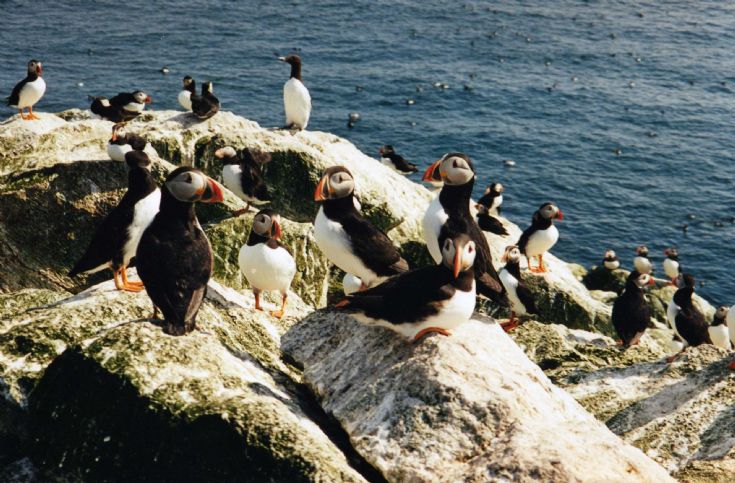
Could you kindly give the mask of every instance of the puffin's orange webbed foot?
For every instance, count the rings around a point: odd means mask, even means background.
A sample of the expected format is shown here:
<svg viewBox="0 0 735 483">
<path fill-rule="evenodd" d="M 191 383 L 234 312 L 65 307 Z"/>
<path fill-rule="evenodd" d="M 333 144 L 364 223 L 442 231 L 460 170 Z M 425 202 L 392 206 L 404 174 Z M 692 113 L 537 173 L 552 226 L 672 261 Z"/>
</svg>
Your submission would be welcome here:
<svg viewBox="0 0 735 483">
<path fill-rule="evenodd" d="M 279 319 L 283 317 L 284 313 L 284 311 L 283 310 L 279 310 L 277 311 L 271 311 L 270 314 L 271 315 L 274 317 L 279 318 Z"/>
<path fill-rule="evenodd" d="M 452 333 L 445 329 L 437 327 L 429 327 L 418 332 L 415 336 L 413 340 L 414 343 L 421 339 L 424 336 L 430 333 L 438 333 L 445 336 L 450 336 Z"/>
<path fill-rule="evenodd" d="M 345 299 L 335 304 L 335 308 L 342 308 L 348 306 L 350 302 L 348 299 Z"/>
<path fill-rule="evenodd" d="M 735 370 L 735 359 L 733 359 L 728 365 L 728 369 L 733 370 Z"/>
</svg>

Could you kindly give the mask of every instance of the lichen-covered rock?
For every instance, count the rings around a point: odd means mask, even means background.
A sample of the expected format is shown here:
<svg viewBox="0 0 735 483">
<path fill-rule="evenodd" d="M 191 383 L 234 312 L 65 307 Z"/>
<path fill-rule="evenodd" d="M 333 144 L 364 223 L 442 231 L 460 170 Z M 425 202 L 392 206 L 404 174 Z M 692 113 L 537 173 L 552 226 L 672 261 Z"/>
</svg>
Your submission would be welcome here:
<svg viewBox="0 0 735 483">
<path fill-rule="evenodd" d="M 630 272 L 623 269 L 610 270 L 602 266 L 594 266 L 582 277 L 582 283 L 590 290 L 599 290 L 619 293 L 625 286 L 628 276 Z"/>
<path fill-rule="evenodd" d="M 304 367 L 304 377 L 326 410 L 336 417 L 349 434 L 353 446 L 391 481 L 603 481 L 659 482 L 672 481 L 665 471 L 635 448 L 622 442 L 586 412 L 565 393 L 554 386 L 494 322 L 473 320 L 463 325 L 450 337 L 430 336 L 413 345 L 387 329 L 363 325 L 346 315 L 333 312 L 317 312 L 290 329 L 282 338 L 284 351 Z"/>
</svg>

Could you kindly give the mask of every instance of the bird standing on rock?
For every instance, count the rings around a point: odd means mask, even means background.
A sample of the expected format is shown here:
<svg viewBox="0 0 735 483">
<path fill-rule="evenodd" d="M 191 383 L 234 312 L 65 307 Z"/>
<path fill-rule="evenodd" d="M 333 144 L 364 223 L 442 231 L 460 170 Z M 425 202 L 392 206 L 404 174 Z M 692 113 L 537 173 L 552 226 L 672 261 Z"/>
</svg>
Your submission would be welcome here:
<svg viewBox="0 0 735 483">
<path fill-rule="evenodd" d="M 679 353 L 675 354 L 668 358 L 668 362 L 672 362 L 685 351 L 688 346 L 698 346 L 707 343 L 712 344 L 709 334 L 709 325 L 705 320 L 703 314 L 694 306 L 692 298 L 695 290 L 695 281 L 694 277 L 688 274 L 683 274 L 678 280 L 679 289 L 675 293 L 667 309 L 667 317 L 676 334 L 685 342 L 684 347 Z"/>
<path fill-rule="evenodd" d="M 316 242 L 326 257 L 340 269 L 359 278 L 366 287 L 371 287 L 382 282 L 389 277 L 407 271 L 409 267 L 389 238 L 362 215 L 355 206 L 354 195 L 355 181 L 349 170 L 342 166 L 334 166 L 326 169 L 315 190 L 314 200 L 321 203 L 314 225 L 314 234 Z"/>
<path fill-rule="evenodd" d="M 616 254 L 613 250 L 607 250 L 605 253 L 602 264 L 606 269 L 611 270 L 617 270 L 620 266 L 620 262 Z"/>
<path fill-rule="evenodd" d="M 730 350 L 731 346 L 730 338 L 727 323 L 728 314 L 730 309 L 725 306 L 721 306 L 716 311 L 712 322 L 708 329 L 710 338 L 715 346 L 722 348 L 726 350 Z"/>
<path fill-rule="evenodd" d="M 86 251 L 70 272 L 72 277 L 80 273 L 93 273 L 108 267 L 113 271 L 115 285 L 118 290 L 137 292 L 143 289 L 141 282 L 130 282 L 127 278 L 126 268 L 134 256 L 143 233 L 152 221 L 158 211 L 162 194 L 150 172 L 151 161 L 143 151 L 131 151 L 124 155 L 128 168 L 128 190 L 118 204 L 107 216 L 99 227 Z"/>
<path fill-rule="evenodd" d="M 220 110 L 220 103 L 217 97 L 213 93 L 213 86 L 212 82 L 203 82 L 201 90 L 201 95 L 191 94 L 190 99 L 193 113 L 199 120 L 205 120 L 214 116 Z"/>
<path fill-rule="evenodd" d="M 28 61 L 27 68 L 27 76 L 15 85 L 10 95 L 7 99 L 8 106 L 18 109 L 22 120 L 36 120 L 40 119 L 38 116 L 34 115 L 32 110 L 34 105 L 43 97 L 46 89 L 46 85 L 42 75 L 42 63 L 35 59 Z M 28 108 L 28 117 L 24 116 L 23 109 Z"/>
<path fill-rule="evenodd" d="M 653 265 L 649 258 L 648 259 L 649 252 L 648 248 L 644 245 L 636 247 L 636 256 L 633 261 L 634 269 L 642 274 L 653 274 Z"/>
<path fill-rule="evenodd" d="M 263 167 L 272 160 L 269 153 L 251 149 L 245 149 L 239 157 L 233 146 L 226 146 L 215 151 L 214 155 L 223 161 L 222 178 L 223 184 L 231 191 L 246 203 L 246 208 L 234 212 L 232 216 L 238 216 L 248 211 L 251 205 L 260 205 L 270 202 L 272 198 L 269 192 L 263 176 Z"/>
<path fill-rule="evenodd" d="M 282 304 L 280 310 L 270 312 L 274 317 L 279 318 L 283 317 L 287 301 L 288 291 L 296 271 L 296 266 L 293 256 L 288 249 L 279 242 L 282 232 L 280 224 L 280 215 L 269 209 L 264 209 L 255 215 L 250 235 L 246 243 L 241 247 L 238 260 L 240 269 L 247 279 L 252 288 L 255 298 L 255 309 L 263 310 L 260 304 L 260 292 L 265 291 L 279 291 L 282 296 Z"/>
<path fill-rule="evenodd" d="M 409 174 L 418 171 L 418 167 L 414 164 L 409 162 L 395 152 L 393 145 L 385 145 L 379 149 L 379 153 L 381 157 L 381 163 L 402 174 Z"/>
<path fill-rule="evenodd" d="M 619 345 L 627 346 L 639 344 L 640 338 L 644 333 L 650 322 L 651 312 L 643 291 L 644 287 L 655 284 L 653 278 L 648 274 L 642 274 L 634 270 L 628 277 L 623 292 L 614 302 L 612 312 L 612 322 L 620 339 Z"/>
<path fill-rule="evenodd" d="M 506 247 L 505 252 L 501 260 L 505 265 L 499 272 L 500 280 L 507 293 L 511 308 L 510 317 L 507 323 L 501 324 L 502 327 L 507 333 L 519 325 L 516 316 L 522 316 L 528 314 L 539 314 L 535 304 L 533 294 L 524 284 L 521 276 L 520 267 L 520 262 L 521 254 L 519 248 L 514 245 Z"/>
<path fill-rule="evenodd" d="M 504 186 L 500 183 L 491 183 L 486 189 L 482 197 L 477 202 L 477 208 L 480 212 L 480 206 L 484 207 L 489 215 L 496 216 L 500 216 L 501 212 L 501 206 L 503 202 L 503 198 Z"/>
<path fill-rule="evenodd" d="M 666 275 L 670 280 L 672 285 L 676 285 L 676 281 L 678 277 L 681 272 L 681 268 L 680 263 L 678 257 L 678 250 L 675 248 L 668 248 L 664 250 L 664 254 L 667 258 L 663 262 L 663 268 Z"/>
<path fill-rule="evenodd" d="M 302 65 L 301 58 L 297 55 L 290 55 L 286 57 L 279 57 L 279 60 L 287 63 L 291 66 L 290 78 L 284 85 L 283 94 L 286 123 L 285 129 L 305 130 L 309 121 L 312 106 L 309 91 L 303 83 L 301 75 Z"/>
<path fill-rule="evenodd" d="M 136 254 L 138 273 L 154 306 L 154 319 L 159 308 L 165 319 L 164 332 L 173 335 L 182 335 L 195 329 L 197 314 L 203 302 L 213 267 L 213 256 L 209 242 L 197 219 L 194 207 L 196 202 L 222 202 L 222 190 L 217 183 L 192 167 L 179 167 L 168 175 L 163 187 L 159 212 L 142 235 Z"/>
<path fill-rule="evenodd" d="M 144 138 L 135 134 L 125 132 L 124 128 L 122 124 L 114 124 L 112 128 L 112 134 L 107 146 L 107 153 L 111 160 L 120 162 L 125 161 L 125 157 L 127 153 L 134 150 L 141 151 L 145 149 L 147 142 Z"/>
<path fill-rule="evenodd" d="M 528 262 L 528 267 L 531 272 L 541 273 L 545 273 L 547 270 L 543 262 L 543 255 L 554 246 L 559 237 L 559 233 L 553 222 L 555 220 L 563 220 L 563 214 L 559 208 L 552 203 L 545 203 L 533 214 L 531 226 L 524 231 L 521 236 L 518 243 L 519 248 L 526 257 Z M 533 257 L 538 257 L 538 267 L 533 269 L 530 262 Z"/>
<path fill-rule="evenodd" d="M 192 110 L 191 97 L 192 95 L 196 95 L 196 83 L 194 79 L 190 76 L 186 76 L 183 80 L 183 88 L 179 93 L 177 99 L 179 103 L 185 110 L 190 111 Z"/>
</svg>

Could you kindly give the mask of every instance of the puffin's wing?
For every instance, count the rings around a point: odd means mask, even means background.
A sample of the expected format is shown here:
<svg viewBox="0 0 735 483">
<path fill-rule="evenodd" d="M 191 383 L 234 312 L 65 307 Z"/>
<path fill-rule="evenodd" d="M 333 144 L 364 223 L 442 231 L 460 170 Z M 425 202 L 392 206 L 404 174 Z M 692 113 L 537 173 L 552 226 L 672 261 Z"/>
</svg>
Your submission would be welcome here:
<svg viewBox="0 0 735 483">
<path fill-rule="evenodd" d="M 345 231 L 350 237 L 352 247 L 355 253 L 363 262 L 369 268 L 379 275 L 385 276 L 408 271 L 409 267 L 389 238 L 366 219 L 356 214 L 341 221 Z"/>
<path fill-rule="evenodd" d="M 419 170 L 416 165 L 408 162 L 406 159 L 399 155 L 395 155 L 393 161 L 395 165 L 400 171 L 407 172 L 415 172 Z"/>
<path fill-rule="evenodd" d="M 517 243 L 518 246 L 520 250 L 524 255 L 526 254 L 525 250 L 531 234 L 532 234 L 532 231 L 533 225 L 525 230 L 524 231 L 521 235 Z"/>
<path fill-rule="evenodd" d="M 483 205 L 487 208 L 489 208 L 493 200 L 494 196 L 492 193 L 485 193 L 477 202 L 477 204 Z"/>
<path fill-rule="evenodd" d="M 25 79 L 16 84 L 13 89 L 10 96 L 7 99 L 7 103 L 10 107 L 18 104 L 21 90 L 26 83 Z"/>
<path fill-rule="evenodd" d="M 680 311 L 676 318 L 676 328 L 684 339 L 692 346 L 697 346 L 706 343 L 712 343 L 709 333 L 709 326 L 701 312 L 692 305 Z"/>
<path fill-rule="evenodd" d="M 284 245 L 274 238 L 269 238 L 265 243 L 268 248 L 273 249 L 282 248 L 285 250 L 293 257 L 293 253 L 291 251 L 288 247 Z"/>
<path fill-rule="evenodd" d="M 127 240 L 127 229 L 132 222 L 134 213 L 132 209 L 126 209 L 127 202 L 124 198 L 118 206 L 114 208 L 102 222 L 99 226 L 85 252 L 72 269 L 69 275 L 72 276 L 92 270 L 111 261 L 116 252 L 120 251 Z"/>
<path fill-rule="evenodd" d="M 532 292 L 522 283 L 519 283 L 516 288 L 516 292 L 519 299 L 526 308 L 527 313 L 532 314 L 537 314 L 538 310 L 535 304 L 535 299 Z"/>
<path fill-rule="evenodd" d="M 131 101 L 131 97 L 130 93 L 118 93 L 117 95 L 109 99 L 110 104 L 112 105 L 123 106 L 127 104 Z"/>
<path fill-rule="evenodd" d="M 477 213 L 477 221 L 480 228 L 485 231 L 501 236 L 506 236 L 509 234 L 503 225 L 499 220 L 492 216 L 486 213 Z"/>
</svg>

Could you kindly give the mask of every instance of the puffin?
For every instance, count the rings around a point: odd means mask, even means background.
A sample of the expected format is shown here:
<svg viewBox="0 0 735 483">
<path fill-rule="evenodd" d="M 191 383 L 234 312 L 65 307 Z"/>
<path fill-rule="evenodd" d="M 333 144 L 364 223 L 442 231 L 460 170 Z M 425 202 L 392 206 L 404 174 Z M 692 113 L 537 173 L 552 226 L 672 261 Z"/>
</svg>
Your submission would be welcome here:
<svg viewBox="0 0 735 483">
<path fill-rule="evenodd" d="M 614 250 L 607 250 L 604 255 L 603 259 L 602 264 L 606 269 L 611 270 L 617 270 L 620 266 L 620 262 Z"/>
<path fill-rule="evenodd" d="M 442 260 L 439 264 L 420 268 L 399 274 L 374 287 L 354 293 L 335 306 L 345 311 L 362 323 L 386 327 L 416 342 L 429 333 L 438 333 L 446 336 L 451 335 L 451 331 L 471 318 L 476 302 L 475 279 L 472 267 L 477 252 L 475 242 L 464 233 L 445 238 L 441 248 Z"/>
<path fill-rule="evenodd" d="M 112 98 L 100 97 L 94 97 L 90 108 L 93 113 L 98 115 L 104 119 L 117 123 L 123 123 L 134 119 L 141 114 L 147 104 L 152 102 L 151 97 L 142 91 L 138 90 L 131 93 L 120 93 Z"/>
<path fill-rule="evenodd" d="M 427 183 L 431 187 L 432 191 L 436 192 L 440 191 L 444 184 L 444 183 L 441 177 L 441 173 L 439 169 L 434 169 L 429 168 L 425 172 L 422 178 L 422 182 Z"/>
<path fill-rule="evenodd" d="M 503 202 L 503 198 L 504 186 L 500 183 L 491 183 L 486 189 L 482 197 L 477 202 L 477 209 L 480 210 L 480 206 L 483 206 L 490 215 L 495 216 L 500 216 L 501 212 L 501 206 Z"/>
<path fill-rule="evenodd" d="M 442 261 L 441 247 L 443 242 L 441 234 L 446 227 L 446 232 L 450 237 L 460 233 L 468 234 L 477 247 L 477 254 L 473 269 L 476 276 L 478 293 L 502 305 L 506 304 L 503 287 L 493 265 L 491 253 L 485 236 L 470 212 L 470 199 L 475 177 L 474 167 L 468 155 L 461 153 L 454 152 L 446 154 L 430 166 L 424 174 L 423 179 L 433 179 L 436 171 L 439 171 L 443 185 L 439 193 L 429 205 L 422 221 L 423 235 L 431 256 L 437 264 Z"/>
<path fill-rule="evenodd" d="M 263 166 L 272 160 L 269 153 L 251 149 L 245 149 L 239 157 L 234 147 L 226 146 L 215 151 L 215 156 L 223 161 L 222 178 L 223 184 L 231 191 L 246 203 L 246 208 L 234 211 L 234 216 L 238 216 L 248 211 L 251 205 L 262 205 L 272 200 L 263 176 Z"/>
<path fill-rule="evenodd" d="M 709 334 L 709 325 L 705 320 L 704 316 L 694 305 L 692 299 L 695 287 L 695 278 L 689 274 L 682 274 L 677 281 L 678 290 L 675 293 L 667 309 L 667 317 L 676 334 L 684 341 L 684 348 L 678 353 L 673 355 L 666 360 L 672 363 L 679 355 L 685 351 L 688 346 L 697 346 L 707 343 L 711 345 L 712 341 Z"/>
<path fill-rule="evenodd" d="M 418 167 L 414 164 L 409 162 L 404 158 L 396 153 L 394 147 L 391 145 L 385 145 L 379 149 L 379 153 L 381 158 L 380 160 L 383 165 L 387 166 L 401 174 L 410 174 L 418 171 Z"/>
<path fill-rule="evenodd" d="M 500 220 L 491 215 L 488 210 L 484 205 L 478 203 L 476 206 L 477 210 L 476 221 L 481 230 L 492 233 L 499 236 L 505 237 L 509 235 L 509 233 Z"/>
<path fill-rule="evenodd" d="M 620 339 L 618 344 L 626 347 L 638 344 L 650 322 L 651 310 L 645 298 L 643 288 L 654 284 L 654 279 L 648 274 L 642 274 L 634 270 L 629 275 L 622 293 L 618 296 L 613 305 L 612 314 L 612 323 Z"/>
<path fill-rule="evenodd" d="M 122 124 L 114 124 L 112 128 L 112 134 L 107 146 L 107 152 L 111 160 L 120 162 L 125 161 L 125 154 L 133 150 L 143 151 L 147 143 L 146 139 L 135 134 L 125 132 Z"/>
<path fill-rule="evenodd" d="M 210 244 L 196 217 L 194 206 L 196 202 L 214 203 L 223 201 L 222 188 L 214 181 L 195 168 L 183 166 L 176 169 L 169 174 L 162 188 L 160 210 L 143 234 L 136 252 L 136 264 L 139 275 L 154 306 L 154 320 L 160 308 L 165 321 L 163 330 L 170 335 L 183 335 L 195 329 L 196 317 L 206 294 L 207 286 L 213 267 L 213 256 Z"/>
<path fill-rule="evenodd" d="M 288 81 L 284 84 L 283 93 L 284 105 L 286 121 L 285 129 L 305 130 L 309 121 L 311 109 L 311 98 L 308 90 L 302 81 L 301 73 L 302 67 L 301 58 L 297 55 L 291 55 L 284 57 L 279 57 L 278 59 L 289 64 L 291 68 L 290 77 Z"/>
<path fill-rule="evenodd" d="M 666 257 L 663 262 L 664 273 L 671 281 L 671 285 L 676 285 L 676 281 L 678 277 L 682 270 L 680 264 L 678 257 L 678 250 L 675 248 L 668 248 L 664 250 L 664 254 Z"/>
<path fill-rule="evenodd" d="M 37 120 L 41 118 L 33 114 L 32 108 L 43 96 L 46 89 L 46 85 L 42 75 L 42 64 L 39 60 L 31 59 L 27 65 L 27 73 L 26 77 L 15 85 L 10 95 L 7 99 L 8 106 L 18 108 L 22 120 Z M 28 117 L 24 116 L 23 109 L 28 108 Z"/>
<path fill-rule="evenodd" d="M 181 90 L 178 95 L 178 102 L 187 112 L 192 110 L 191 96 L 196 94 L 196 82 L 192 77 L 187 75 L 183 79 L 183 86 Z"/>
<path fill-rule="evenodd" d="M 507 323 L 500 324 L 507 333 L 517 327 L 519 323 L 516 318 L 516 315 L 521 316 L 528 314 L 538 314 L 538 310 L 535 304 L 533 294 L 524 284 L 521 276 L 520 267 L 521 252 L 518 246 L 512 245 L 506 247 L 503 257 L 500 260 L 506 264 L 499 272 L 500 280 L 508 296 L 511 308 L 510 317 Z"/>
<path fill-rule="evenodd" d="M 342 166 L 334 166 L 326 169 L 315 190 L 314 200 L 321 203 L 314 224 L 314 237 L 321 250 L 332 263 L 345 272 L 352 274 L 359 278 L 365 287 L 372 287 L 397 274 L 408 271 L 408 264 L 388 237 L 361 214 L 356 207 L 354 200 L 355 181 L 349 170 Z"/>
<path fill-rule="evenodd" d="M 220 110 L 220 103 L 217 97 L 214 96 L 212 82 L 203 82 L 201 88 L 201 95 L 192 94 L 190 97 L 191 107 L 193 113 L 199 120 L 205 120 L 214 116 Z"/>
<path fill-rule="evenodd" d="M 69 275 L 73 277 L 81 273 L 93 273 L 109 267 L 113 271 L 114 284 L 118 290 L 137 292 L 143 289 L 141 282 L 130 282 L 127 277 L 126 268 L 135 254 L 144 231 L 153 220 L 159 209 L 162 194 L 150 172 L 152 162 L 144 151 L 134 150 L 125 153 L 125 161 L 128 166 L 128 189 L 118 204 L 106 217 L 97 230 L 85 252 L 72 269 Z"/>
<path fill-rule="evenodd" d="M 729 332 L 727 324 L 727 319 L 730 308 L 722 305 L 716 310 L 713 320 L 708 329 L 709 335 L 712 342 L 715 346 L 722 348 L 726 350 L 730 350 L 731 344 Z"/>
<path fill-rule="evenodd" d="M 646 245 L 641 245 L 636 248 L 636 256 L 633 261 L 634 269 L 640 273 L 645 274 L 653 274 L 653 265 L 648 257 L 649 251 Z"/>
<path fill-rule="evenodd" d="M 289 250 L 279 242 L 282 232 L 280 224 L 280 215 L 270 209 L 265 209 L 258 212 L 255 216 L 250 234 L 246 242 L 239 251 L 239 267 L 251 286 L 255 297 L 255 309 L 263 310 L 260 304 L 260 292 L 265 291 L 280 291 L 282 298 L 282 304 L 280 309 L 269 313 L 276 318 L 283 318 L 287 301 L 288 291 L 296 272 L 296 264 L 293 256 Z"/>
<path fill-rule="evenodd" d="M 552 248 L 558 240 L 559 234 L 557 229 L 553 222 L 555 220 L 563 220 L 563 213 L 555 204 L 547 202 L 540 206 L 538 210 L 533 214 L 531 226 L 523 232 L 518 242 L 519 248 L 526 257 L 528 261 L 528 267 L 531 272 L 540 273 L 545 273 L 547 270 L 543 263 L 543 254 Z M 538 267 L 532 269 L 531 260 L 534 256 L 538 258 Z"/>
<path fill-rule="evenodd" d="M 728 329 L 730 342 L 735 348 L 735 305 L 732 305 L 728 311 L 726 317 L 726 321 Z"/>
<path fill-rule="evenodd" d="M 342 280 L 343 291 L 345 295 L 350 295 L 361 290 L 363 288 L 363 284 L 361 280 L 357 277 L 349 273 L 345 273 Z"/>
</svg>

